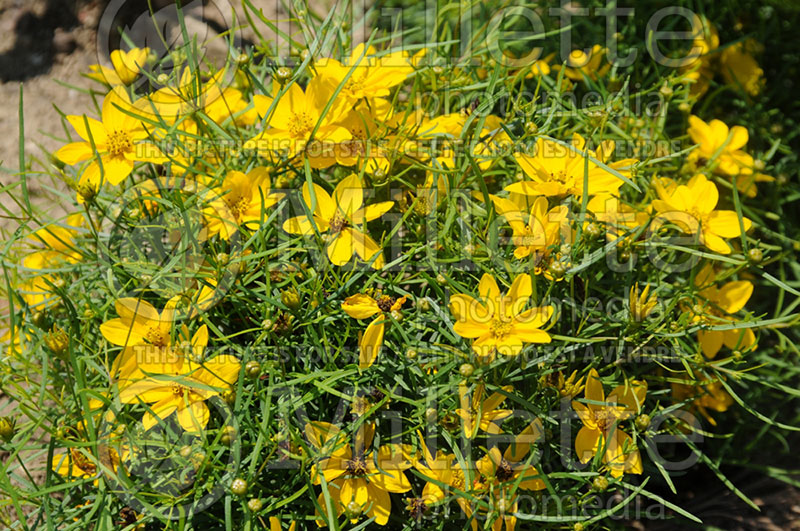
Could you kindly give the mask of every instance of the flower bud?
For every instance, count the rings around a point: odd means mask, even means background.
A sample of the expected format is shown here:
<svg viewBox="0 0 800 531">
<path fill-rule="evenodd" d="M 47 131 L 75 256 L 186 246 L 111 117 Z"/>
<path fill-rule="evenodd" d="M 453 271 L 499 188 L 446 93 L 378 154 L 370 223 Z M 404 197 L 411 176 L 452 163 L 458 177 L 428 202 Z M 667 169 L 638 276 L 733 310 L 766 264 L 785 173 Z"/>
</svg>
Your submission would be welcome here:
<svg viewBox="0 0 800 531">
<path fill-rule="evenodd" d="M 69 338 L 65 332 L 61 328 L 56 325 L 53 325 L 52 330 L 46 334 L 44 341 L 48 348 L 53 352 L 55 356 L 63 359 L 69 347 Z"/>
<path fill-rule="evenodd" d="M 650 416 L 646 414 L 642 414 L 637 416 L 635 420 L 635 425 L 638 430 L 644 431 L 650 426 L 651 420 Z"/>
<path fill-rule="evenodd" d="M 756 264 L 760 264 L 763 260 L 763 251 L 758 248 L 754 247 L 749 250 L 747 254 L 747 258 L 751 263 Z"/>
<path fill-rule="evenodd" d="M 592 489 L 597 492 L 603 492 L 607 490 L 609 486 L 609 482 L 607 478 L 603 476 L 598 476 L 593 479 L 592 484 Z"/>
<path fill-rule="evenodd" d="M 245 373 L 247 377 L 254 380 L 259 378 L 261 374 L 261 366 L 259 362 L 255 361 L 248 361 L 245 366 Z"/>
<path fill-rule="evenodd" d="M 249 510 L 254 513 L 257 513 L 262 510 L 263 504 L 260 498 L 253 498 L 248 501 L 247 505 Z"/>
<path fill-rule="evenodd" d="M 459 368 L 459 372 L 462 377 L 467 378 L 468 378 L 474 374 L 474 370 L 475 370 L 473 365 L 469 363 L 463 363 Z"/>
<path fill-rule="evenodd" d="M 231 446 L 236 437 L 236 429 L 232 426 L 226 426 L 223 428 L 223 432 L 220 437 L 220 441 L 223 445 L 227 446 Z"/>
<path fill-rule="evenodd" d="M 356 519 L 362 514 L 363 510 L 362 506 L 357 503 L 353 500 L 347 504 L 346 511 L 346 516 L 351 519 Z"/>
<path fill-rule="evenodd" d="M 240 478 L 235 478 L 231 483 L 231 492 L 236 495 L 241 496 L 247 492 L 248 488 L 248 484 L 244 479 Z"/>
<path fill-rule="evenodd" d="M 233 389 L 228 389 L 222 393 L 222 397 L 225 402 L 229 405 L 233 405 L 235 403 L 236 399 L 236 393 Z"/>
<path fill-rule="evenodd" d="M 299 309 L 301 302 L 301 298 L 299 292 L 293 288 L 285 290 L 281 293 L 281 300 L 283 304 L 293 311 L 297 311 Z"/>
<path fill-rule="evenodd" d="M 438 418 L 438 411 L 434 408 L 427 408 L 425 412 L 425 418 L 427 423 L 430 424 L 434 424 L 437 422 Z"/>
<path fill-rule="evenodd" d="M 275 73 L 276 79 L 282 84 L 289 80 L 292 76 L 292 70 L 287 67 L 279 67 Z"/>
<path fill-rule="evenodd" d="M 13 437 L 15 433 L 15 424 L 13 420 L 9 417 L 0 417 L 0 439 L 6 442 L 10 442 Z"/>
</svg>

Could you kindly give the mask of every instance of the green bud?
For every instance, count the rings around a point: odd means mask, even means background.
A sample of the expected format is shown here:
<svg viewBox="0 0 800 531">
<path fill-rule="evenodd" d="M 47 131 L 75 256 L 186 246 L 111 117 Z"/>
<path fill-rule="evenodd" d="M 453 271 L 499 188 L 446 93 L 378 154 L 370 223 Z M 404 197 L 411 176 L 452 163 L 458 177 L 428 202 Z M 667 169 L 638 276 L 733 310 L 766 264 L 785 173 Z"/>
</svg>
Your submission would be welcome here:
<svg viewBox="0 0 800 531">
<path fill-rule="evenodd" d="M 635 425 L 638 430 L 644 431 L 650 426 L 651 420 L 650 416 L 646 414 L 642 414 L 637 416 L 635 420 Z"/>
<path fill-rule="evenodd" d="M 247 493 L 248 488 L 248 484 L 244 479 L 240 478 L 235 478 L 231 483 L 231 492 L 236 495 L 241 496 Z"/>
<path fill-rule="evenodd" d="M 592 484 L 592 490 L 599 492 L 603 492 L 607 490 L 609 486 L 609 482 L 607 478 L 603 476 L 598 476 L 593 479 Z"/>
<path fill-rule="evenodd" d="M 763 260 L 764 256 L 763 255 L 763 251 L 759 248 L 754 247 L 749 250 L 747 254 L 747 257 L 750 262 L 754 264 L 760 264 Z"/>
<path fill-rule="evenodd" d="M 299 292 L 293 288 L 285 290 L 281 293 L 281 300 L 283 304 L 293 311 L 297 311 L 299 309 L 301 302 L 301 298 Z"/>
<path fill-rule="evenodd" d="M 15 433 L 15 422 L 9 417 L 0 417 L 0 439 L 6 442 L 10 442 L 13 437 Z"/>
<path fill-rule="evenodd" d="M 292 76 L 292 70 L 287 67 L 281 67 L 277 69 L 275 75 L 276 79 L 282 84 L 289 80 Z"/>
<path fill-rule="evenodd" d="M 245 366 L 245 372 L 248 378 L 255 380 L 259 378 L 261 374 L 261 366 L 259 362 L 255 361 L 248 361 Z"/>
</svg>

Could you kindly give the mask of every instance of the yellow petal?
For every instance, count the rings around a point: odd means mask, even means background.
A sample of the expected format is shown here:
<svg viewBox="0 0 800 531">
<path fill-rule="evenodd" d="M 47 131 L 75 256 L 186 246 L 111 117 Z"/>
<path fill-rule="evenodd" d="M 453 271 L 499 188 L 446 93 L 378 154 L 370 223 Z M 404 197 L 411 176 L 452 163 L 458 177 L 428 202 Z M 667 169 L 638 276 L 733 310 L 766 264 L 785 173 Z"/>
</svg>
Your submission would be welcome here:
<svg viewBox="0 0 800 531">
<path fill-rule="evenodd" d="M 599 374 L 595 369 L 591 369 L 586 379 L 585 392 L 585 398 L 590 401 L 599 402 L 605 402 L 605 395 L 602 384 L 599 378 Z"/>
<path fill-rule="evenodd" d="M 330 260 L 334 265 L 341 266 L 349 262 L 352 257 L 354 252 L 353 237 L 350 229 L 345 228 L 336 235 L 332 241 L 328 245 L 327 250 L 327 254 Z"/>
<path fill-rule="evenodd" d="M 334 190 L 333 197 L 339 210 L 344 214 L 347 219 L 352 219 L 353 215 L 360 209 L 363 203 L 363 190 L 360 178 L 355 174 L 350 174 L 341 181 Z"/>
<path fill-rule="evenodd" d="M 576 436 L 575 445 L 576 452 L 581 463 L 586 463 L 594 457 L 599 449 L 602 438 L 601 431 L 591 429 L 586 426 L 582 426 Z"/>
<path fill-rule="evenodd" d="M 702 350 L 706 357 L 713 359 L 717 354 L 721 348 L 723 343 L 723 334 L 721 331 L 711 330 L 707 331 L 701 330 L 698 333 L 698 340 L 700 343 Z"/>
<path fill-rule="evenodd" d="M 357 294 L 347 298 L 342 304 L 342 309 L 351 317 L 358 319 L 364 319 L 369 318 L 381 311 L 376 302 L 372 297 L 364 294 Z"/>
<path fill-rule="evenodd" d="M 723 310 L 730 314 L 736 313 L 742 309 L 748 301 L 752 295 L 754 287 L 751 281 L 743 280 L 729 282 L 722 286 L 717 292 L 714 301 Z"/>
<path fill-rule="evenodd" d="M 359 346 L 359 368 L 364 369 L 369 367 L 373 364 L 379 353 L 383 343 L 384 332 L 386 319 L 382 313 L 378 317 L 369 324 L 362 337 Z"/>
</svg>

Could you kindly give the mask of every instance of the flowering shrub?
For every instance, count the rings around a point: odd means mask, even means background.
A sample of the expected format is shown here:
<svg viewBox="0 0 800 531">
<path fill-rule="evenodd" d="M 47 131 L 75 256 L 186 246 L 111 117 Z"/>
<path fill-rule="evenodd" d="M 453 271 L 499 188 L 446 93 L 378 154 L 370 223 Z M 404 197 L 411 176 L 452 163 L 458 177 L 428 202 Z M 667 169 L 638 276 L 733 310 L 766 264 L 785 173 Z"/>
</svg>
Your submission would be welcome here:
<svg viewBox="0 0 800 531">
<path fill-rule="evenodd" d="M 725 476 L 728 467 L 764 466 L 776 477 L 789 477 L 777 458 L 763 462 L 761 449 L 788 450 L 779 444 L 797 427 L 798 217 L 797 159 L 781 129 L 781 100 L 761 66 L 763 45 L 728 28 L 729 13 L 641 7 L 613 36 L 596 17 L 576 23 L 587 50 L 560 47 L 558 35 L 571 31 L 569 10 L 515 8 L 499 14 L 475 7 L 455 21 L 449 13 L 460 4 L 439 3 L 432 36 L 380 26 L 360 43 L 348 33 L 350 5 L 321 18 L 305 8 L 292 12 L 293 34 L 245 0 L 246 25 L 273 27 L 292 47 L 282 51 L 268 37 L 234 51 L 222 65 L 204 61 L 195 42 L 165 55 L 125 45 L 86 74 L 98 104 L 94 113 L 62 115 L 66 137 L 47 169 L 69 187 L 64 216 L 42 217 L 28 207 L 26 159 L 23 152 L 18 184 L 3 189 L 26 213 L 3 250 L 8 309 L 0 385 L 15 407 L 1 422 L 0 517 L 8 528 L 231 529 L 291 528 L 580 529 L 620 527 L 620 518 L 670 518 L 678 526 L 703 519 L 682 504 L 680 477 L 705 466 L 750 506 L 750 497 Z M 659 22 L 684 37 L 657 42 Z M 761 10 L 761 21 L 783 27 L 776 12 Z M 426 11 L 412 6 L 401 16 L 419 21 Z M 469 20 L 472 36 L 457 32 Z M 629 512 L 645 502 L 648 514 Z"/>
</svg>

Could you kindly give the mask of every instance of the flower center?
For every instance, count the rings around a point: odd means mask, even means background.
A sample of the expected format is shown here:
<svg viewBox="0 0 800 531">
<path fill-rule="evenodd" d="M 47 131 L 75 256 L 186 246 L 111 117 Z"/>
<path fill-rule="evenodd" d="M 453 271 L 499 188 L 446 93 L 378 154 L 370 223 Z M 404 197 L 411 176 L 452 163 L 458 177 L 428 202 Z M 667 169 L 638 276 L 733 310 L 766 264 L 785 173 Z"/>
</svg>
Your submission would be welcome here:
<svg viewBox="0 0 800 531">
<path fill-rule="evenodd" d="M 508 321 L 501 318 L 496 318 L 491 321 L 489 327 L 491 332 L 494 337 L 498 339 L 502 339 L 510 333 L 512 329 L 512 323 Z"/>
<path fill-rule="evenodd" d="M 350 92 L 354 97 L 360 97 L 360 94 L 364 91 L 364 86 L 363 82 L 364 80 L 363 76 L 357 76 L 354 74 L 348 80 L 343 90 Z"/>
<path fill-rule="evenodd" d="M 383 312 L 390 312 L 396 300 L 394 297 L 386 296 L 388 295 L 383 295 L 376 301 L 379 309 Z"/>
<path fill-rule="evenodd" d="M 289 131 L 293 136 L 300 137 L 304 137 L 314 129 L 315 121 L 306 111 L 300 111 L 302 112 L 292 114 L 289 124 Z"/>
<path fill-rule="evenodd" d="M 366 475 L 367 471 L 366 460 L 362 457 L 356 457 L 355 459 L 349 460 L 345 463 L 345 471 L 352 476 L 362 476 Z"/>
<path fill-rule="evenodd" d="M 571 176 L 564 170 L 559 170 L 556 172 L 550 172 L 551 179 L 561 183 L 567 183 Z"/>
<path fill-rule="evenodd" d="M 133 145 L 132 141 L 129 135 L 126 131 L 115 130 L 107 135 L 107 145 L 109 153 L 113 156 L 122 156 L 126 153 L 132 151 Z"/>
<path fill-rule="evenodd" d="M 186 391 L 186 387 L 176 382 L 172 382 L 171 385 L 172 391 L 175 396 L 183 396 L 185 389 Z"/>
<path fill-rule="evenodd" d="M 168 345 L 169 339 L 166 334 L 164 334 L 160 328 L 156 326 L 149 327 L 145 336 L 146 340 L 150 343 L 155 346 L 162 347 Z"/>
<path fill-rule="evenodd" d="M 337 233 L 341 231 L 349 225 L 349 223 L 345 217 L 341 213 L 337 212 L 334 217 L 330 224 L 330 233 Z"/>
<path fill-rule="evenodd" d="M 229 209 L 233 215 L 237 220 L 241 218 L 249 206 L 249 201 L 244 197 L 235 198 L 231 196 L 229 200 L 227 195 L 226 198 L 226 203 Z"/>
<path fill-rule="evenodd" d="M 408 501 L 407 509 L 411 518 L 417 520 L 421 518 L 427 510 L 427 506 L 424 500 L 419 498 L 413 498 Z"/>
<path fill-rule="evenodd" d="M 504 482 L 509 480 L 513 478 L 514 473 L 513 469 L 508 461 L 504 457 L 497 466 L 495 476 L 499 481 Z"/>
<path fill-rule="evenodd" d="M 74 448 L 70 449 L 70 454 L 73 462 L 75 466 L 85 473 L 89 475 L 94 475 L 96 471 L 96 466 L 82 453 L 78 450 Z"/>
<path fill-rule="evenodd" d="M 465 486 L 465 479 L 464 474 L 460 467 L 457 467 L 452 470 L 451 482 L 451 486 L 456 489 L 463 491 Z"/>
<path fill-rule="evenodd" d="M 613 418 L 607 410 L 603 409 L 595 412 L 595 421 L 597 425 L 599 430 L 605 432 L 610 428 L 613 423 Z"/>
</svg>

